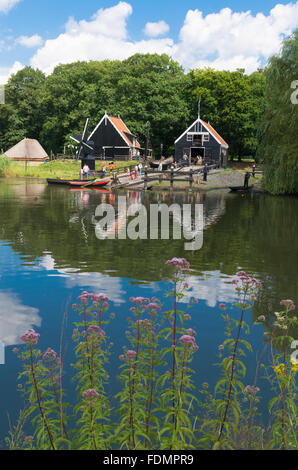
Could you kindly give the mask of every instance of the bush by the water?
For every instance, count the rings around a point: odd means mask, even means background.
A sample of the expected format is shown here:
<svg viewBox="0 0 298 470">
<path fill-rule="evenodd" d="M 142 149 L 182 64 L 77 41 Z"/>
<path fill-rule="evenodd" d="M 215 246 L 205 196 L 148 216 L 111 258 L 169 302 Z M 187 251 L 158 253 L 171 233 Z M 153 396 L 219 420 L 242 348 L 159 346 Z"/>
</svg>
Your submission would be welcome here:
<svg viewBox="0 0 298 470">
<path fill-rule="evenodd" d="M 11 160 L 8 158 L 4 156 L 0 156 L 0 176 L 4 176 L 6 171 L 9 167 L 11 164 Z"/>
</svg>

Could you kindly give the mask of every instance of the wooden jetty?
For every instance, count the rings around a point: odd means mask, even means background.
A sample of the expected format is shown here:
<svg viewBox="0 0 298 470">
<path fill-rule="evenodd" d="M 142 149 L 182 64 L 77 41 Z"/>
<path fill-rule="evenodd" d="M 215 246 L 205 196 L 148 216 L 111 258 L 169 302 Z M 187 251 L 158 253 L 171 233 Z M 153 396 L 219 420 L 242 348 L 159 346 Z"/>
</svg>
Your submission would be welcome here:
<svg viewBox="0 0 298 470">
<path fill-rule="evenodd" d="M 156 181 L 160 182 L 166 181 L 170 181 L 170 188 L 173 189 L 175 182 L 189 182 L 189 191 L 192 191 L 195 178 L 203 174 L 203 167 L 187 170 L 183 167 L 175 168 L 174 167 L 169 170 L 161 171 L 145 168 L 141 177 L 134 180 L 130 180 L 130 175 L 117 175 L 115 174 L 111 184 L 111 188 L 114 189 L 126 188 L 148 190 L 152 188 L 152 183 Z M 218 165 L 209 165 L 207 170 L 218 168 Z"/>
</svg>

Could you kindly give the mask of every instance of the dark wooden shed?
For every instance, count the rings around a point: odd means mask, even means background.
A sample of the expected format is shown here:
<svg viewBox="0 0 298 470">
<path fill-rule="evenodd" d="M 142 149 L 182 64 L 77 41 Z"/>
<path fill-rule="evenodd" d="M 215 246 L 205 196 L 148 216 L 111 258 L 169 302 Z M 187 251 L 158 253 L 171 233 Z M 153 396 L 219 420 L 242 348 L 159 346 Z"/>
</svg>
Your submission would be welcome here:
<svg viewBox="0 0 298 470">
<path fill-rule="evenodd" d="M 123 121 L 120 116 L 116 117 L 105 114 L 93 131 L 87 140 L 94 142 L 94 153 L 96 157 L 100 157 L 104 160 L 129 160 L 134 159 L 140 155 L 141 147 L 135 135 L 131 133 Z"/>
<path fill-rule="evenodd" d="M 202 161 L 211 164 L 218 164 L 221 166 L 227 165 L 228 155 L 228 145 L 225 141 L 210 124 L 199 118 L 175 141 L 175 161 L 183 160 L 184 155 L 187 155 L 189 162 L 193 163 L 197 162 L 198 158 L 202 157 Z"/>
</svg>

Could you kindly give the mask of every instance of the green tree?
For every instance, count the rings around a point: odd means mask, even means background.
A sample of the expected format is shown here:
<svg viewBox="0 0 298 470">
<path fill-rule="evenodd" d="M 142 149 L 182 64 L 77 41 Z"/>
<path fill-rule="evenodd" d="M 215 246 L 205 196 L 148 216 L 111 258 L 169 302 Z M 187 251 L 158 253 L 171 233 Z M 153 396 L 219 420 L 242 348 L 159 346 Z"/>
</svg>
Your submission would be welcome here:
<svg viewBox="0 0 298 470">
<path fill-rule="evenodd" d="M 266 189 L 274 194 L 292 194 L 298 192 L 298 146 L 297 142 L 298 128 L 298 106 L 292 96 L 294 91 L 291 87 L 292 83 L 298 79 L 298 28 L 293 34 L 284 41 L 282 50 L 280 55 L 273 56 L 270 60 L 265 72 L 266 78 L 266 108 L 261 128 L 259 133 L 260 143 L 258 154 L 260 160 L 264 162 L 264 184 Z"/>
<path fill-rule="evenodd" d="M 0 146 L 5 148 L 5 150 L 14 145 L 20 140 L 25 137 L 38 139 L 41 129 L 43 119 L 39 103 L 40 92 L 46 76 L 39 70 L 35 70 L 30 67 L 25 67 L 10 78 L 5 88 L 6 104 L 0 107 L 0 121 L 1 127 L 0 142 Z"/>
</svg>

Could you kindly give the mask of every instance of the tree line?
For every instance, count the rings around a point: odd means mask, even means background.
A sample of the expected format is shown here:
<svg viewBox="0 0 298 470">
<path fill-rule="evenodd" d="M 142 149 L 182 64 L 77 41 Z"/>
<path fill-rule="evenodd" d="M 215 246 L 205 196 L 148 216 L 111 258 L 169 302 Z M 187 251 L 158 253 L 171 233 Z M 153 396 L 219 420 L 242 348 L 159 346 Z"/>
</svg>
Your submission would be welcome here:
<svg viewBox="0 0 298 470">
<path fill-rule="evenodd" d="M 127 125 L 145 147 L 147 127 L 150 126 L 150 137 L 155 154 L 159 156 L 161 143 L 167 155 L 174 153 L 174 143 L 177 138 L 197 117 L 197 101 L 201 97 L 201 114 L 203 119 L 210 122 L 229 144 L 233 156 L 255 155 L 257 146 L 256 132 L 259 119 L 262 114 L 264 105 L 264 79 L 262 70 L 247 76 L 242 68 L 235 72 L 210 70 L 193 70 L 186 74 L 179 64 L 166 55 L 148 54 L 137 54 L 124 61 L 79 62 L 57 66 L 51 75 L 47 77 L 41 71 L 26 67 L 10 78 L 6 88 L 6 104 L 0 108 L 0 148 L 7 149 L 25 137 L 38 139 L 48 152 L 61 152 L 65 145 L 70 144 L 69 134 L 81 134 L 87 116 L 91 121 L 91 127 L 96 125 L 104 113 L 121 116 Z"/>
</svg>

